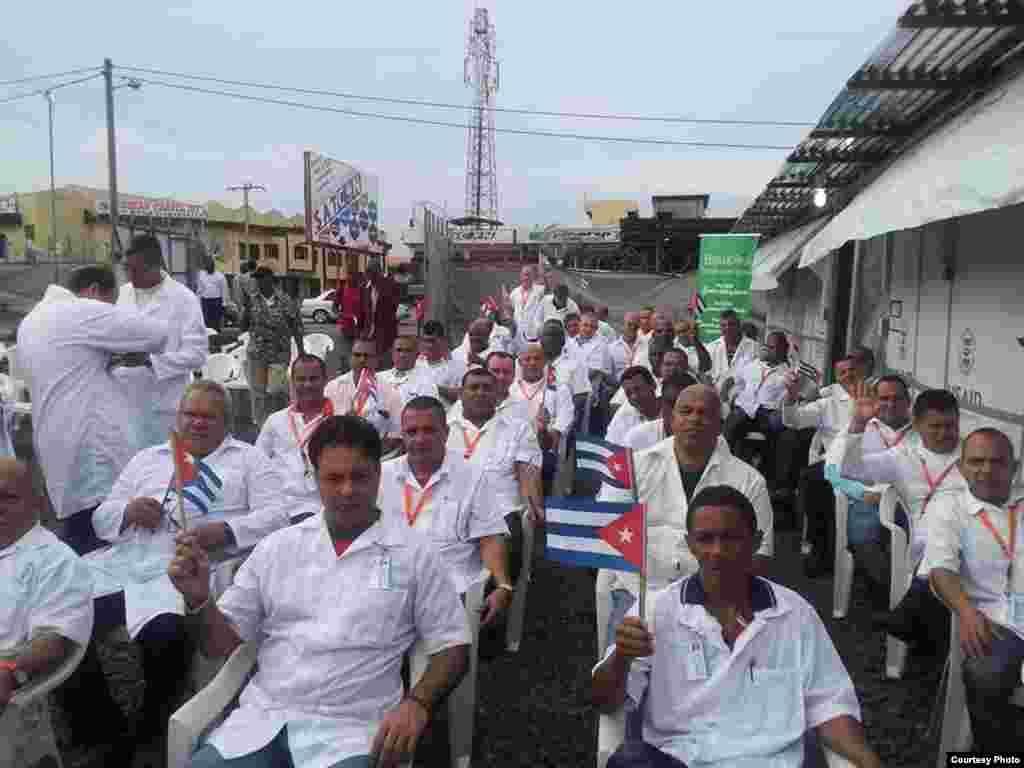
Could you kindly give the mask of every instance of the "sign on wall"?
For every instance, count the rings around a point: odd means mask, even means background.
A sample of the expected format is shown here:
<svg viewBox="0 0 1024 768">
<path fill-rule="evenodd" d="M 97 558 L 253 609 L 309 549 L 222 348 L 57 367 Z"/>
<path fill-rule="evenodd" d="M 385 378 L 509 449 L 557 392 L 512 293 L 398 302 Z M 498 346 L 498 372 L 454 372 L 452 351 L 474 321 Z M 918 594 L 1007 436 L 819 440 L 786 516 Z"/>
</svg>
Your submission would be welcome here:
<svg viewBox="0 0 1024 768">
<path fill-rule="evenodd" d="M 700 334 L 702 341 L 708 342 L 720 337 L 718 318 L 722 311 L 730 308 L 736 311 L 741 321 L 750 319 L 751 313 L 751 289 L 753 261 L 759 235 L 743 234 L 709 235 L 700 235 L 700 257 L 697 281 L 697 290 L 704 302 L 705 308 L 701 315 Z"/>
<path fill-rule="evenodd" d="M 448 230 L 449 237 L 454 243 L 465 244 L 515 244 L 517 240 L 515 227 L 468 227 L 450 226 Z"/>
<path fill-rule="evenodd" d="M 379 182 L 378 178 L 351 165 L 307 150 L 304 154 L 304 172 L 306 236 L 308 241 L 337 246 L 345 245 L 379 254 L 383 252 L 381 232 Z"/>
<path fill-rule="evenodd" d="M 200 205 L 168 199 L 157 200 L 123 197 L 118 199 L 120 216 L 152 217 L 170 219 L 204 220 L 208 219 L 208 211 L 205 205 Z M 97 215 L 110 216 L 110 203 L 108 199 L 101 199 L 96 202 L 95 208 Z"/>
<path fill-rule="evenodd" d="M 18 210 L 17 196 L 12 194 L 8 196 L 0 196 L 0 215 L 5 214 L 16 214 Z"/>
</svg>

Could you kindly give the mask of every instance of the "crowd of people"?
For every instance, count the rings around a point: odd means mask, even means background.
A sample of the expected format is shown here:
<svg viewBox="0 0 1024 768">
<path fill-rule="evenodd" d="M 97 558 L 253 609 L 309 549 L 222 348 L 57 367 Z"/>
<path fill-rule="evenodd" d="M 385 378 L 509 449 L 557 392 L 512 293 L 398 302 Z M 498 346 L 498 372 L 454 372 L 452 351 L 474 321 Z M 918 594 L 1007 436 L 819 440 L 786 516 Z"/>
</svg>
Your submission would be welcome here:
<svg viewBox="0 0 1024 768">
<path fill-rule="evenodd" d="M 766 578 L 782 509 L 807 522 L 807 575 L 826 575 L 835 556 L 834 494 L 849 497 L 848 545 L 879 595 L 879 621 L 922 656 L 944 663 L 952 610 L 966 658 L 963 670 L 975 747 L 986 752 L 1014 751 L 1021 717 L 1009 702 L 1024 660 L 1024 572 L 1012 483 L 1018 465 L 1010 439 L 990 427 L 961 436 L 957 399 L 943 390 L 912 393 L 899 376 L 874 377 L 874 356 L 860 348 L 835 363 L 835 385 L 820 389 L 779 331 L 760 342 L 733 311 L 722 312 L 717 340 L 704 345 L 696 318 L 680 319 L 670 306 L 626 311 L 620 335 L 608 322 L 608 307 L 587 305 L 527 266 L 505 302 L 487 304 L 457 346 L 436 320 L 387 343 L 394 367 L 378 372 L 382 340 L 364 332 L 353 339 L 348 371 L 332 380 L 324 360 L 303 350 L 299 313 L 258 268 L 243 282 L 243 301 L 250 316 L 249 381 L 260 383 L 254 446 L 231 436 L 232 399 L 222 385 L 195 377 L 208 354 L 202 302 L 162 271 L 159 242 L 142 236 L 129 246 L 121 292 L 109 267 L 80 267 L 63 287 L 54 285 L 18 329 L 18 350 L 32 394 L 35 453 L 58 524 L 52 532 L 38 522 L 45 500 L 25 463 L 0 459 L 0 718 L 14 717 L 11 696 L 84 646 L 84 658 L 58 693 L 76 744 L 114 744 L 107 765 L 162 764 L 168 719 L 186 693 L 194 652 L 223 659 L 243 643 L 258 644 L 258 667 L 233 710 L 191 757 L 194 768 L 395 766 L 409 757 L 433 714 L 466 673 L 473 641 L 464 596 L 486 579 L 482 626 L 507 626 L 507 646 L 519 647 L 510 613 L 530 582 L 530 540 L 545 524 L 545 498 L 575 436 L 586 433 L 633 450 L 633 490 L 599 487 L 598 501 L 642 501 L 647 505 L 646 574 L 599 570 L 597 594 L 609 600 L 608 643 L 594 658 L 593 703 L 600 712 L 626 711 L 627 738 L 608 764 L 614 768 L 709 765 L 802 765 L 805 731 L 860 768 L 881 764 L 864 735 L 856 692 L 819 616 L 802 596 Z M 129 723 L 113 698 L 96 647 L 118 625 L 140 646 L 145 690 L 140 717 Z M 895 486 L 903 502 L 916 578 L 900 607 L 889 613 L 888 537 L 878 515 L 881 486 Z M 429 659 L 418 680 L 403 672 L 403 660 L 417 644 Z"/>
</svg>

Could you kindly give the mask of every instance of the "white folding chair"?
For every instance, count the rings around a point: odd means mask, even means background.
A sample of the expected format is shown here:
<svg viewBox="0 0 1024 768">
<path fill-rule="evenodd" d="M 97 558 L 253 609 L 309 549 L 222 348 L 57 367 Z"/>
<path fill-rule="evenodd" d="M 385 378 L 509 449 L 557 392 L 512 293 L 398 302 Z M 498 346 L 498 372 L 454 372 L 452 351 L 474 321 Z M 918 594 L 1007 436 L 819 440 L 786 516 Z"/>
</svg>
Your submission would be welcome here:
<svg viewBox="0 0 1024 768">
<path fill-rule="evenodd" d="M 913 519 L 910 506 L 903 500 L 895 487 L 889 486 L 883 490 L 879 508 L 880 523 L 890 532 L 890 610 L 895 610 L 910 588 L 915 564 L 911 562 L 910 547 L 913 537 Z M 886 640 L 886 677 L 890 679 L 902 678 L 906 663 L 908 649 L 906 643 L 888 634 Z M 903 506 L 908 526 L 906 530 L 896 522 L 896 508 L 898 504 Z"/>
<path fill-rule="evenodd" d="M 947 756 L 949 752 L 968 751 L 972 745 L 971 726 L 966 704 L 966 695 L 962 669 L 963 657 L 960 645 L 958 617 L 955 611 L 951 613 L 950 652 L 946 667 L 946 693 L 943 704 L 943 712 L 937 759 L 937 768 L 942 768 L 947 765 Z M 1024 666 L 1021 668 L 1021 686 L 1016 689 L 1013 700 L 1017 706 L 1024 708 Z"/>
<path fill-rule="evenodd" d="M 485 568 L 476 581 L 470 586 L 465 595 L 465 606 L 472 636 L 468 671 L 456 689 L 452 691 L 447 700 L 450 753 L 451 768 L 468 768 L 471 762 L 474 738 L 476 705 L 476 689 L 478 673 L 478 660 L 480 613 L 484 598 L 484 589 L 491 574 Z M 429 660 L 418 642 L 410 656 L 410 679 L 413 686 L 422 677 Z"/>
<path fill-rule="evenodd" d="M 16 693 L 0 717 L 0 768 L 33 765 L 44 762 L 48 758 L 60 768 L 63 764 L 54 733 L 47 696 L 69 678 L 85 656 L 86 644 L 75 644 L 70 656 L 52 673 L 33 681 Z"/>
<path fill-rule="evenodd" d="M 847 528 L 849 511 L 849 500 L 842 492 L 835 490 L 835 551 L 833 597 L 833 618 L 838 619 L 845 618 L 848 612 L 855 569 L 853 555 L 848 549 L 848 532 Z"/>
<path fill-rule="evenodd" d="M 326 360 L 327 354 L 335 348 L 335 342 L 328 334 L 320 332 L 305 335 L 303 341 L 303 345 L 306 352 Z"/>
<path fill-rule="evenodd" d="M 213 353 L 208 356 L 202 370 L 202 378 L 223 384 L 238 378 L 238 370 L 236 358 L 230 354 L 222 353 Z"/>
</svg>

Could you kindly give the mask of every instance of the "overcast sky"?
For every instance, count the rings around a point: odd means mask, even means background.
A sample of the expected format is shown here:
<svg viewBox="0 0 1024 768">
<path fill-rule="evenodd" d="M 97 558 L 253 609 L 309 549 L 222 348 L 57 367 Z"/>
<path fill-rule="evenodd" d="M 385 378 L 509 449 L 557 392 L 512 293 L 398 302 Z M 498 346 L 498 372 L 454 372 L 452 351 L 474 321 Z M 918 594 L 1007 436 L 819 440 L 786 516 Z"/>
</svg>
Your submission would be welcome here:
<svg viewBox="0 0 1024 768">
<path fill-rule="evenodd" d="M 815 122 L 842 85 L 893 27 L 907 0 L 790 0 L 723 2 L 636 1 L 624 5 L 564 0 L 493 0 L 487 4 L 496 27 L 502 80 L 497 105 L 564 111 Z M 296 1 L 289 3 L 108 0 L 104 3 L 17 3 L 6 9 L 0 52 L 0 81 L 100 64 L 108 56 L 116 64 L 353 93 L 469 104 L 470 93 L 461 80 L 468 21 L 475 3 L 466 1 L 342 3 Z M 357 165 L 381 178 L 384 227 L 396 242 L 415 201 L 428 199 L 447 206 L 450 216 L 463 214 L 466 131 L 264 105 L 146 85 L 138 92 L 123 88 L 116 93 L 119 182 L 121 192 L 240 204 L 223 187 L 249 180 L 268 186 L 268 192 L 254 194 L 253 205 L 297 214 L 302 208 L 302 151 L 309 148 Z M 712 213 L 734 214 L 765 185 L 787 152 L 643 146 L 497 134 L 500 218 L 517 226 L 584 223 L 582 196 L 637 199 L 646 213 L 653 194 L 711 193 Z M 106 129 L 101 78 L 56 92 L 56 182 L 106 186 Z M 693 126 L 497 114 L 498 127 L 623 136 L 791 146 L 807 128 Z M 0 105 L 0 193 L 44 188 L 48 183 L 47 110 L 42 96 Z M 277 98 L 464 123 L 464 112 L 268 92 Z M 44 85 L 0 86 L 0 99 Z"/>
</svg>

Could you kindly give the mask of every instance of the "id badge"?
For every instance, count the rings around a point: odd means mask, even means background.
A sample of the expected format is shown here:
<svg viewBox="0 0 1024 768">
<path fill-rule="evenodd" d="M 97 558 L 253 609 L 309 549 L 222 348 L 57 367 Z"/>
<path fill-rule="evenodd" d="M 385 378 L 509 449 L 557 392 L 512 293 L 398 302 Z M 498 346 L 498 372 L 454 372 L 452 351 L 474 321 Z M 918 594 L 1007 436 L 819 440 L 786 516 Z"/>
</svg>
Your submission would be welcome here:
<svg viewBox="0 0 1024 768">
<path fill-rule="evenodd" d="M 375 588 L 380 589 L 389 590 L 393 588 L 392 579 L 392 564 L 390 555 L 384 554 L 377 558 L 375 569 L 376 575 L 374 581 Z"/>
<path fill-rule="evenodd" d="M 708 679 L 708 673 L 706 659 L 702 641 L 698 639 L 689 641 L 686 655 L 687 677 L 687 681 L 703 681 Z"/>
<path fill-rule="evenodd" d="M 1018 628 L 1024 625 L 1024 592 L 1008 593 L 1008 603 L 1009 607 L 1008 614 L 1008 623 L 1013 626 Z"/>
</svg>

